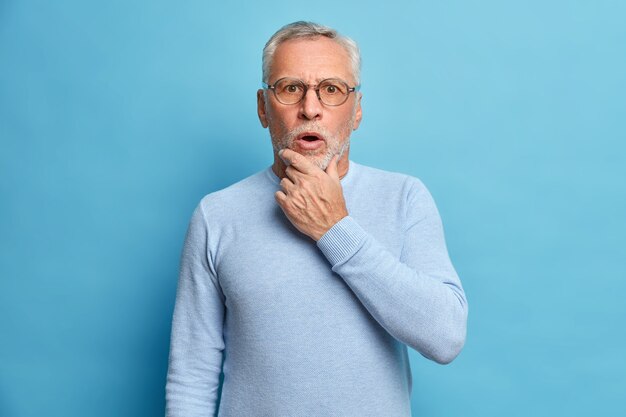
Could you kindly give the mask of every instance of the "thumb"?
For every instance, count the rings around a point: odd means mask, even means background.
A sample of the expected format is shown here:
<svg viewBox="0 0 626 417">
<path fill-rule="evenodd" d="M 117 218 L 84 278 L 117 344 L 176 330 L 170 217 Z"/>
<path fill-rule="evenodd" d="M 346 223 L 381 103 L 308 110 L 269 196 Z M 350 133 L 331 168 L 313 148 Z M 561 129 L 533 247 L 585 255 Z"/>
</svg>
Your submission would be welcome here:
<svg viewBox="0 0 626 417">
<path fill-rule="evenodd" d="M 335 154 L 331 159 L 325 171 L 330 177 L 336 180 L 339 180 L 338 167 L 338 155 Z"/>
</svg>

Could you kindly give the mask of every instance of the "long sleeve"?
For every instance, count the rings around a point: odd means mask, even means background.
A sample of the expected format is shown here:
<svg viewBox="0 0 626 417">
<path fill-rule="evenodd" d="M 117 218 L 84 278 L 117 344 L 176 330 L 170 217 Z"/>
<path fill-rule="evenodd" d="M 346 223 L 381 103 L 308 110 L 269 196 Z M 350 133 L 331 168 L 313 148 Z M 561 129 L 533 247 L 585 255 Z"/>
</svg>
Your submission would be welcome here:
<svg viewBox="0 0 626 417">
<path fill-rule="evenodd" d="M 166 417 L 211 417 L 215 415 L 224 344 L 223 335 L 224 297 L 217 280 L 213 264 L 208 254 L 209 239 L 207 224 L 200 204 L 194 212 L 188 229 L 182 254 L 172 326 L 170 352 L 166 388 Z"/>
<path fill-rule="evenodd" d="M 459 279 L 450 261 L 445 244 L 442 225 L 437 209 L 428 191 L 420 184 L 411 189 L 408 197 L 402 251 L 399 259 L 391 253 L 370 234 L 361 227 L 352 216 L 346 217 L 332 227 L 318 242 L 318 246 L 330 263 L 333 271 L 342 277 L 369 312 L 392 336 L 416 350 L 426 357 L 440 363 L 449 363 L 459 354 L 465 342 L 467 315 L 467 302 Z"/>
</svg>

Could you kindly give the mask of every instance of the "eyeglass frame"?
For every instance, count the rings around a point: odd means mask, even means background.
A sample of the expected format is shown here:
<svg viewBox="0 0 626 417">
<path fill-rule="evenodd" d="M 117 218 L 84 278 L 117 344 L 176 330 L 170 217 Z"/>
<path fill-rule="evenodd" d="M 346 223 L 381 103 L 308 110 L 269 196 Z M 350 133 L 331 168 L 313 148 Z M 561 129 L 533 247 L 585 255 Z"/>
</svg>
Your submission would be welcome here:
<svg viewBox="0 0 626 417">
<path fill-rule="evenodd" d="M 284 77 L 277 80 L 271 85 L 267 83 L 263 82 L 262 83 L 263 88 L 273 91 L 274 95 L 278 102 L 285 105 L 292 105 L 299 104 L 305 98 L 309 88 L 313 87 L 314 90 L 319 101 L 326 106 L 330 106 L 334 107 L 342 105 L 346 103 L 349 97 L 350 93 L 359 91 L 361 87 L 360 83 L 351 88 L 347 82 L 339 78 L 327 78 L 314 85 L 308 84 L 302 80 L 294 77 Z M 338 104 L 327 104 L 321 99 L 319 86 L 328 80 L 334 80 L 339 81 L 347 86 L 347 93 L 344 101 Z M 297 102 L 291 103 L 284 103 L 279 99 L 275 89 L 277 84 L 281 81 L 287 79 L 291 79 L 299 81 L 304 86 L 304 90 L 301 98 Z"/>
</svg>

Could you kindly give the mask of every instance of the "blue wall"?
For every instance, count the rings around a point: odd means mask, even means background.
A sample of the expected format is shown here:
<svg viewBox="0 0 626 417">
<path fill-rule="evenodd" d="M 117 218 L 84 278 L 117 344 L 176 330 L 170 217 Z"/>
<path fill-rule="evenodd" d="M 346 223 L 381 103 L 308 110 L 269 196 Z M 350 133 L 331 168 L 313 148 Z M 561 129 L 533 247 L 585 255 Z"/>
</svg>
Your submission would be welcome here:
<svg viewBox="0 0 626 417">
<path fill-rule="evenodd" d="M 465 350 L 455 362 L 443 368 L 412 352 L 414 416 L 555 416 L 626 415 L 626 330 L 625 158 L 626 146 L 626 3 L 619 1 L 405 1 L 367 4 L 360 1 L 301 3 L 286 1 L 255 5 L 233 0 L 229 5 L 195 1 L 0 1 L 0 415 L 9 417 L 70 416 L 162 416 L 170 325 L 180 251 L 189 216 L 201 197 L 271 164 L 269 137 L 256 120 L 255 90 L 259 87 L 261 50 L 267 38 L 282 24 L 305 18 L 333 26 L 360 42 L 363 55 L 363 124 L 353 137 L 352 158 L 357 162 L 420 176 L 434 194 L 444 221 L 450 253 L 464 283 L 470 304 L 469 334 Z"/>
</svg>

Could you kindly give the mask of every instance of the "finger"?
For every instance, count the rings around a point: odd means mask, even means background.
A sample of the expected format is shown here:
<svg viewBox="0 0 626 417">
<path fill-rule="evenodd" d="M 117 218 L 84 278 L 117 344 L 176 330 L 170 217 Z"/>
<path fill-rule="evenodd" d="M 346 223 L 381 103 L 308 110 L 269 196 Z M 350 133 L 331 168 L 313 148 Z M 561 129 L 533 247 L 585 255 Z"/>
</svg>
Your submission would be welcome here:
<svg viewBox="0 0 626 417">
<path fill-rule="evenodd" d="M 275 192 L 275 198 L 278 204 L 282 207 L 284 207 L 287 201 L 287 197 L 285 193 L 284 192 L 279 190 Z"/>
<path fill-rule="evenodd" d="M 313 174 L 321 169 L 315 165 L 302 155 L 290 149 L 286 148 L 279 151 L 279 155 L 288 166 L 292 166 L 299 171 L 306 174 Z"/>
<path fill-rule="evenodd" d="M 338 162 L 339 158 L 337 154 L 335 154 L 329 162 L 329 163 L 325 171 L 330 177 L 336 180 L 339 180 L 338 167 Z"/>
<path fill-rule="evenodd" d="M 289 193 L 290 189 L 291 191 L 295 185 L 289 178 L 285 177 L 283 178 L 282 178 L 279 184 L 285 194 Z"/>
<path fill-rule="evenodd" d="M 306 174 L 303 173 L 299 171 L 295 168 L 291 166 L 287 166 L 285 170 L 285 174 L 288 179 L 294 184 L 299 184 Z"/>
</svg>

